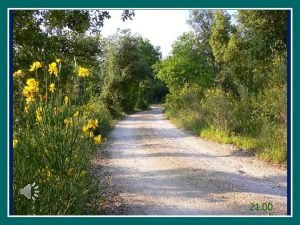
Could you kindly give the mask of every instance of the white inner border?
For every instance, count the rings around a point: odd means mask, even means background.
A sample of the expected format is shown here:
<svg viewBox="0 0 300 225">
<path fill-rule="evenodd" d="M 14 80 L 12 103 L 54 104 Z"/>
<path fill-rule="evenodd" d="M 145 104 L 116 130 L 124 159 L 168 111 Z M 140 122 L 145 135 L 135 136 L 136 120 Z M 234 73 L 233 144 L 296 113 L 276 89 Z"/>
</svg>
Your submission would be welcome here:
<svg viewBox="0 0 300 225">
<path fill-rule="evenodd" d="M 31 217 L 35 218 L 44 217 L 51 217 L 64 218 L 77 217 L 81 218 L 88 217 L 130 217 L 236 217 L 234 218 L 241 217 L 254 217 L 252 218 L 261 217 L 272 217 L 285 217 L 289 218 L 293 217 L 293 8 L 7 8 L 7 57 L 8 61 L 7 66 L 7 102 L 8 106 L 7 123 L 7 153 L 8 151 L 7 158 L 7 217 L 21 217 L 27 218 Z M 220 9 L 225 10 L 290 10 L 291 14 L 290 29 L 290 70 L 291 74 L 290 81 L 290 138 L 290 170 L 291 168 L 290 174 L 291 178 L 290 189 L 291 196 L 290 197 L 290 201 L 291 215 L 113 215 L 47 215 L 39 215 L 35 216 L 29 215 L 10 215 L 9 212 L 10 206 L 9 197 L 10 184 L 9 179 L 10 149 L 9 150 L 10 142 L 10 129 L 9 125 L 10 117 L 9 109 L 10 105 L 9 96 L 10 81 L 9 77 L 10 77 L 9 71 L 10 67 L 10 56 L 9 52 L 10 48 L 10 39 L 9 30 L 10 26 L 9 21 L 9 10 L 37 10 L 39 9 L 52 10 L 74 10 L 78 9 L 93 10 L 123 10 L 127 9 L 140 10 L 188 10 L 207 9 L 216 10 Z"/>
</svg>

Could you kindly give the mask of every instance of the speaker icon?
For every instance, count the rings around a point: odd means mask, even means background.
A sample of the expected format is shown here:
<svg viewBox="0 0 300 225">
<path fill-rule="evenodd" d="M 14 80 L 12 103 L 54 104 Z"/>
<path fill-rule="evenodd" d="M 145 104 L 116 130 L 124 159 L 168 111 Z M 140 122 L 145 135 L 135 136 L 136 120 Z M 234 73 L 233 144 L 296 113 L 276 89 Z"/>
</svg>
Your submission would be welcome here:
<svg viewBox="0 0 300 225">
<path fill-rule="evenodd" d="M 31 199 L 35 201 L 36 199 L 39 195 L 39 189 L 38 191 L 39 186 L 38 186 L 34 183 L 32 184 L 27 184 L 24 188 L 20 189 L 20 194 L 24 195 L 26 198 Z M 33 194 L 32 192 L 33 190 Z"/>
</svg>

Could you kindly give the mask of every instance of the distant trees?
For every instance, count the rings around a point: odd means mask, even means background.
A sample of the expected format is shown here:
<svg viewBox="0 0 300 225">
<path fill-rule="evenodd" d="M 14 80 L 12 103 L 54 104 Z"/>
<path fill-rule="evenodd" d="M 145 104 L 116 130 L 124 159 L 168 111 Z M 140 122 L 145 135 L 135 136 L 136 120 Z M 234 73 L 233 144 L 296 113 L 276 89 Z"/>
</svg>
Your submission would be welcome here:
<svg viewBox="0 0 300 225">
<path fill-rule="evenodd" d="M 186 85 L 192 84 L 196 84 L 204 88 L 210 87 L 212 85 L 213 77 L 213 73 L 212 69 L 207 62 L 207 60 L 201 53 L 201 51 L 198 51 L 198 46 L 196 40 L 191 33 L 184 34 L 174 43 L 173 48 L 172 56 L 164 60 L 160 63 L 155 65 L 154 68 L 157 74 L 157 77 L 165 82 L 169 88 L 171 92 L 175 92 L 182 88 Z"/>
<path fill-rule="evenodd" d="M 160 54 L 159 49 L 155 48 L 150 42 L 137 35 L 132 35 L 129 31 L 121 31 L 107 42 L 107 50 L 105 58 L 104 67 L 105 78 L 104 83 L 103 90 L 101 94 L 101 98 L 108 108 L 115 114 L 116 110 L 129 112 L 136 108 L 145 109 L 151 101 L 152 94 L 151 91 L 153 87 L 154 78 L 151 66 L 160 59 Z"/>
</svg>

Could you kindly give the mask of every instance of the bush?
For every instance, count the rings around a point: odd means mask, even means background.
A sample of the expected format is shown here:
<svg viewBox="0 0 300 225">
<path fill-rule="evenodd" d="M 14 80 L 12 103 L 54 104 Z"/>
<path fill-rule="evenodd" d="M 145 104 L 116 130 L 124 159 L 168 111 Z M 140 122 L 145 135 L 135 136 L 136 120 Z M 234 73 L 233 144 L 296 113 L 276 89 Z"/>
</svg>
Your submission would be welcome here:
<svg viewBox="0 0 300 225">
<path fill-rule="evenodd" d="M 187 85 L 177 94 L 168 94 L 166 98 L 165 108 L 167 116 L 177 123 L 177 124 L 186 128 L 190 130 L 195 133 L 199 133 L 199 129 L 201 129 L 204 123 L 203 111 L 202 113 L 200 102 L 203 95 L 203 90 L 196 86 Z"/>
<path fill-rule="evenodd" d="M 91 157 L 97 145 L 101 143 L 101 131 L 105 131 L 109 127 L 110 117 L 101 105 L 91 104 L 84 107 L 76 104 L 76 96 L 67 96 L 59 82 L 61 63 L 59 59 L 45 68 L 40 62 L 36 62 L 31 66 L 30 73 L 20 76 L 14 75 L 14 82 L 22 83 L 22 79 L 26 81 L 26 85 L 19 85 L 14 91 L 22 94 L 20 99 L 15 99 L 14 104 L 14 120 L 13 129 L 14 133 L 13 142 L 13 199 L 14 214 L 44 214 L 53 214 L 57 215 L 66 214 L 80 214 L 86 206 L 86 201 L 88 197 L 90 186 L 88 171 Z M 35 201 L 24 199 L 25 197 L 19 194 L 19 190 L 28 184 L 36 183 L 39 187 L 39 192 Z M 75 73 L 82 79 L 87 79 L 90 74 L 88 69 L 82 67 Z"/>
<path fill-rule="evenodd" d="M 177 124 L 204 138 L 207 138 L 218 142 L 232 144 L 240 148 L 247 150 L 252 150 L 259 156 L 268 161 L 279 163 L 284 163 L 286 160 L 286 110 L 286 101 L 284 96 L 280 95 L 278 89 L 274 87 L 266 90 L 257 96 L 252 96 L 240 89 L 240 96 L 238 98 L 217 88 L 212 88 L 204 91 L 200 88 L 196 86 L 186 86 L 178 93 L 167 94 L 165 107 L 167 116 Z"/>
<path fill-rule="evenodd" d="M 277 163 L 285 163 L 287 158 L 287 137 L 286 126 L 282 125 L 280 126 L 276 126 L 268 124 L 264 124 L 263 128 L 262 129 L 261 135 L 259 138 L 260 144 L 258 154 L 259 156 L 268 161 L 269 161 Z"/>
<path fill-rule="evenodd" d="M 233 100 L 232 96 L 228 93 L 224 93 L 221 89 L 210 89 L 205 92 L 205 98 L 203 98 L 201 106 L 201 109 L 203 112 L 205 120 L 205 124 L 209 126 L 216 127 L 221 130 L 227 132 L 231 131 L 230 130 L 230 124 L 232 123 L 233 119 Z"/>
<path fill-rule="evenodd" d="M 99 125 L 97 131 L 102 134 L 100 135 L 107 136 L 112 127 L 112 116 L 111 116 L 109 111 L 101 101 L 100 97 L 98 96 L 90 99 L 88 103 L 82 107 L 83 113 L 83 118 L 87 119 L 90 118 L 94 118 L 98 120 Z"/>
</svg>

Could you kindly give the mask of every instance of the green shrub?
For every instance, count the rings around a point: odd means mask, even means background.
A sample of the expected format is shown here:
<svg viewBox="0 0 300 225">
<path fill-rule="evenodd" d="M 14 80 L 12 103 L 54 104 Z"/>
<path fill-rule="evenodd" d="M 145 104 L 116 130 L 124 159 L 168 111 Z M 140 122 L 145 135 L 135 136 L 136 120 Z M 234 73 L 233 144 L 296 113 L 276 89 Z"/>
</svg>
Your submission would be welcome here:
<svg viewBox="0 0 300 225">
<path fill-rule="evenodd" d="M 278 94 L 278 90 L 273 86 L 271 90 L 267 89 L 258 96 L 252 95 L 251 97 L 246 91 L 240 90 L 240 94 L 239 98 L 235 97 L 229 93 L 226 93 L 220 89 L 214 88 L 203 91 L 202 89 L 196 86 L 186 86 L 176 93 L 168 94 L 166 100 L 165 108 L 167 116 L 178 125 L 183 127 L 204 138 L 210 139 L 222 143 L 233 144 L 242 149 L 254 151 L 258 156 L 263 158 L 268 161 L 279 163 L 284 163 L 286 160 L 286 114 L 285 97 Z"/>
<path fill-rule="evenodd" d="M 103 106 L 96 108 L 97 104 L 90 104 L 88 109 L 77 104 L 76 96 L 68 96 L 59 82 L 61 65 L 59 60 L 50 64 L 48 68 L 43 71 L 43 65 L 39 62 L 34 62 L 24 84 L 20 76 L 14 76 L 14 80 L 19 85 L 13 90 L 22 96 L 14 100 L 13 147 L 13 200 L 14 214 L 34 215 L 44 215 L 81 214 L 85 209 L 91 185 L 88 173 L 91 157 L 101 140 L 102 131 L 105 132 L 110 122 L 110 118 Z M 26 185 L 34 183 L 39 186 L 39 194 L 35 201 L 27 199 L 18 192 Z M 77 72 L 70 76 L 79 76 L 82 82 L 90 75 L 89 70 L 80 66 Z"/>
<path fill-rule="evenodd" d="M 261 134 L 259 138 L 260 142 L 260 146 L 259 150 L 258 155 L 265 159 L 265 160 L 270 161 L 277 163 L 285 163 L 286 161 L 287 153 L 286 155 L 287 149 L 287 137 L 286 126 L 283 125 L 277 126 L 272 125 L 268 124 L 264 124 Z"/>
<path fill-rule="evenodd" d="M 91 118 L 98 119 L 98 132 L 104 136 L 107 136 L 108 132 L 111 130 L 112 126 L 112 116 L 111 116 L 109 111 L 104 105 L 101 101 L 100 97 L 99 96 L 92 98 L 91 98 L 88 103 L 82 107 L 83 118 Z"/>
<path fill-rule="evenodd" d="M 230 131 L 230 125 L 232 122 L 234 118 L 233 117 L 233 100 L 232 96 L 228 93 L 224 93 L 221 89 L 210 89 L 205 92 L 205 98 L 203 98 L 201 106 L 201 110 L 203 111 L 204 116 L 206 125 L 216 127 L 221 130 L 226 132 Z"/>
</svg>

